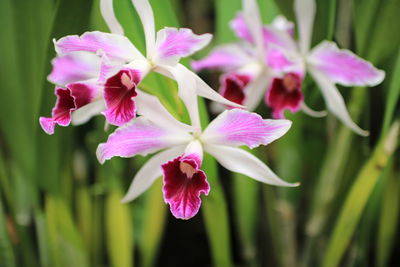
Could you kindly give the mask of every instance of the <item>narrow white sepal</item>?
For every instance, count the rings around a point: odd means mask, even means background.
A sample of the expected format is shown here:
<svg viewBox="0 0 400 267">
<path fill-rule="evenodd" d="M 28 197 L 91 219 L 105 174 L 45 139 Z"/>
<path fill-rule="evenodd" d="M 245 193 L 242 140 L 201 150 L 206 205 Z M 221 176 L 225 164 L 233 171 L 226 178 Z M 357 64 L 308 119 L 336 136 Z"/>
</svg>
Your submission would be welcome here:
<svg viewBox="0 0 400 267">
<path fill-rule="evenodd" d="M 329 110 L 348 127 L 358 134 L 362 136 L 368 136 L 369 132 L 362 129 L 354 123 L 350 116 L 348 112 L 343 98 L 333 82 L 332 82 L 323 74 L 317 70 L 310 67 L 309 72 L 315 81 L 318 85 L 323 95 L 327 105 L 328 110 Z"/>
<path fill-rule="evenodd" d="M 157 97 L 146 93 L 140 90 L 137 90 L 137 95 L 135 98 L 137 110 L 137 113 L 145 117 L 151 121 L 155 124 L 171 130 L 189 132 L 193 131 L 195 129 L 191 126 L 181 122 L 176 119 L 171 114 L 162 104 Z"/>
<path fill-rule="evenodd" d="M 328 114 L 326 110 L 318 111 L 316 111 L 312 109 L 307 105 L 303 102 L 301 105 L 301 110 L 308 115 L 312 117 L 320 118 L 323 117 L 327 116 L 327 114 Z"/>
<path fill-rule="evenodd" d="M 252 111 L 256 108 L 262 99 L 264 95 L 271 80 L 271 76 L 267 70 L 263 70 L 259 75 L 255 76 L 253 80 L 248 84 L 244 90 L 246 95 L 245 101 L 245 105 L 247 110 Z"/>
<path fill-rule="evenodd" d="M 101 0 L 100 3 L 100 9 L 102 16 L 105 21 L 111 32 L 117 34 L 124 35 L 124 31 L 122 27 L 118 21 L 115 15 L 113 5 L 113 0 Z"/>
<path fill-rule="evenodd" d="M 153 11 L 150 4 L 148 0 L 131 0 L 141 20 L 143 27 L 145 36 L 146 46 L 146 52 L 147 58 L 153 58 L 153 57 L 155 50 L 155 27 L 154 16 Z"/>
<path fill-rule="evenodd" d="M 299 185 L 299 183 L 289 183 L 282 180 L 273 172 L 259 159 L 250 153 L 243 150 L 239 148 L 235 148 L 226 146 L 210 145 L 206 144 L 203 149 L 210 154 L 225 168 L 231 171 L 243 174 L 258 181 L 268 184 L 279 186 L 294 187 Z"/>
<path fill-rule="evenodd" d="M 313 27 L 314 20 L 316 11 L 316 7 L 315 0 L 295 0 L 294 6 L 297 23 L 298 27 L 299 35 L 300 49 L 303 54 L 305 54 L 309 51 L 311 42 Z"/>
</svg>

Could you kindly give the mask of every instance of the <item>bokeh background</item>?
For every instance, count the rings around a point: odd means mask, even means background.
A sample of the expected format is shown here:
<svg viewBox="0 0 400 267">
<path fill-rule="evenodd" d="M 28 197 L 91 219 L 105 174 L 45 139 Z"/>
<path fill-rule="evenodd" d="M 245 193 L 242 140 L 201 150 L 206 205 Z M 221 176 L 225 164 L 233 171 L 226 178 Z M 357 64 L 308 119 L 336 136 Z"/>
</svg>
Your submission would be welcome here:
<svg viewBox="0 0 400 267">
<path fill-rule="evenodd" d="M 243 176 L 230 173 L 218 166 L 213 159 L 206 156 L 203 167 L 212 186 L 209 197 L 204 197 L 200 214 L 188 221 L 177 220 L 170 215 L 167 205 L 163 202 L 160 179 L 143 196 L 128 205 L 119 203 L 135 173 L 146 158 L 114 159 L 101 166 L 94 156 L 97 144 L 105 141 L 112 128 L 104 132 L 104 118 L 99 116 L 80 127 L 57 128 L 53 136 L 45 135 L 38 124 L 38 116 L 49 116 L 55 100 L 54 87 L 45 79 L 51 70 L 51 60 L 55 54 L 51 39 L 92 30 L 108 31 L 100 15 L 99 0 L 0 0 L 0 267 L 25 266 L 74 267 L 97 266 L 127 267 L 132 266 L 325 266 L 399 266 L 400 243 L 399 230 L 400 176 L 400 152 L 397 146 L 400 108 L 399 104 L 400 82 L 400 0 L 317 0 L 317 14 L 314 26 L 313 45 L 325 39 L 334 40 L 342 47 L 350 49 L 387 72 L 385 82 L 374 88 L 340 88 L 354 120 L 371 134 L 368 138 L 357 136 L 330 115 L 321 119 L 312 118 L 300 113 L 287 115 L 294 123 L 288 134 L 275 143 L 254 152 L 285 180 L 302 182 L 299 188 L 285 189 L 259 184 Z M 197 33 L 211 32 L 216 35 L 210 47 L 194 56 L 199 58 L 215 45 L 236 40 L 227 24 L 241 8 L 240 0 L 151 0 L 155 15 L 157 29 L 167 26 L 191 27 Z M 179 119 L 187 121 L 186 111 L 177 97 L 175 83 L 153 73 L 143 81 L 141 88 L 160 97 L 168 109 Z M 115 9 L 127 35 L 139 49 L 144 50 L 144 37 L 140 22 L 129 0 L 114 0 Z M 292 0 L 259 0 L 264 23 L 269 23 L 279 13 L 294 21 Z M 324 102 L 319 91 L 307 77 L 303 87 L 307 103 L 315 109 L 324 109 Z M 201 76 L 216 89 L 219 85 L 218 73 L 202 72 Z M 203 126 L 208 120 L 207 103 L 201 101 Z M 265 117 L 270 117 L 270 111 L 261 104 L 257 111 Z"/>
</svg>

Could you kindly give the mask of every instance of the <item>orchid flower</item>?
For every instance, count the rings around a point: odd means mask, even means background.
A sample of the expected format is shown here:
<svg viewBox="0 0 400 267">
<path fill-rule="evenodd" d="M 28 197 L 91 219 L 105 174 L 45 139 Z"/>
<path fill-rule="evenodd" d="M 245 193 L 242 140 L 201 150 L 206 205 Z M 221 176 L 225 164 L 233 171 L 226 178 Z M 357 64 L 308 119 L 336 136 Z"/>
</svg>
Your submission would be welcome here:
<svg viewBox="0 0 400 267">
<path fill-rule="evenodd" d="M 137 117 L 111 134 L 106 142 L 99 145 L 97 151 L 97 157 L 101 163 L 115 156 L 124 157 L 130 157 L 158 152 L 149 159 L 136 174 L 123 201 L 131 201 L 140 195 L 151 186 L 158 177 L 163 176 L 163 192 L 165 202 L 169 204 L 172 213 L 176 218 L 188 219 L 196 215 L 201 205 L 200 195 L 208 195 L 210 188 L 206 174 L 201 168 L 203 156 L 203 151 L 213 156 L 222 166 L 231 171 L 240 173 L 264 183 L 280 186 L 295 186 L 299 184 L 293 184 L 283 181 L 255 156 L 238 147 L 245 146 L 252 148 L 262 145 L 266 145 L 279 138 L 287 132 L 291 125 L 289 120 L 264 120 L 258 114 L 239 109 L 232 109 L 225 111 L 212 121 L 204 131 L 197 127 L 188 128 L 172 117 L 143 116 Z M 192 113 L 198 113 L 197 107 L 191 106 Z"/>
<path fill-rule="evenodd" d="M 331 112 L 347 126 L 360 135 L 368 135 L 368 132 L 363 130 L 353 122 L 348 112 L 343 99 L 335 85 L 336 83 L 346 86 L 375 86 L 383 81 L 385 74 L 382 70 L 378 70 L 370 63 L 360 58 L 348 50 L 339 49 L 335 43 L 330 41 L 324 41 L 311 50 L 310 49 L 312 30 L 316 9 L 315 0 L 295 0 L 295 11 L 298 24 L 299 42 L 293 40 L 293 28 L 289 22 L 281 19 L 275 20 L 271 26 L 262 25 L 259 15 L 250 15 L 259 13 L 255 0 L 244 0 L 244 10 L 243 17 L 237 17 L 232 23 L 235 34 L 250 45 L 263 46 L 266 52 L 265 62 L 270 70 L 270 75 L 254 78 L 263 87 L 256 90 L 236 81 L 236 87 L 229 91 L 237 91 L 239 87 L 248 98 L 254 98 L 246 101 L 257 103 L 262 99 L 263 92 L 267 89 L 264 98 L 267 105 L 271 107 L 275 118 L 282 118 L 285 108 L 297 113 L 300 108 L 309 115 L 318 116 L 323 116 L 325 112 L 315 112 L 305 105 L 303 95 L 301 91 L 301 85 L 306 73 L 310 74 L 320 89 L 327 105 L 327 109 Z M 225 67 L 221 54 L 229 53 L 229 50 L 219 47 L 206 58 L 193 64 L 196 69 Z M 246 63 L 242 59 L 242 53 L 238 57 L 231 53 L 231 61 L 237 62 L 240 71 Z M 255 108 L 255 104 L 247 108 Z"/>
<path fill-rule="evenodd" d="M 241 106 L 224 98 L 212 89 L 194 73 L 179 63 L 180 58 L 189 56 L 206 46 L 212 38 L 211 34 L 196 35 L 189 29 L 164 28 L 155 33 L 154 19 L 153 12 L 148 0 L 131 0 L 143 24 L 146 44 L 146 57 L 123 35 L 123 29 L 115 17 L 112 0 L 101 0 L 101 12 L 112 33 L 94 32 L 87 32 L 80 36 L 66 36 L 54 42 L 57 56 L 53 61 L 53 70 L 48 79 L 57 85 L 55 91 L 57 101 L 50 118 L 40 118 L 41 127 L 48 133 L 52 135 L 56 124 L 67 126 L 71 122 L 78 124 L 86 122 L 91 116 L 101 113 L 106 117 L 107 122 L 114 125 L 121 126 L 135 117 L 137 101 L 138 86 L 147 74 L 152 71 L 160 73 L 178 81 L 178 94 L 186 106 L 197 106 L 197 95 L 219 102 L 236 107 Z M 190 80 L 191 86 L 182 86 L 183 80 Z M 193 114 L 189 114 L 191 119 L 196 118 Z M 195 120 L 194 125 L 200 125 Z"/>
</svg>

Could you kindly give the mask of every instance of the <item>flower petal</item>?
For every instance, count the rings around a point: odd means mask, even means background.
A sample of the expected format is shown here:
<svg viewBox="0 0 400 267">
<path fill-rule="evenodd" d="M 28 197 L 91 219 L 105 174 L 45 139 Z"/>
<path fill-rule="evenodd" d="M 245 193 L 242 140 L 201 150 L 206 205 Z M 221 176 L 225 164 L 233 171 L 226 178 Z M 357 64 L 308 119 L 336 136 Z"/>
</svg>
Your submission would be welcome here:
<svg viewBox="0 0 400 267">
<path fill-rule="evenodd" d="M 227 73 L 229 74 L 222 75 L 220 78 L 220 83 L 221 85 L 219 91 L 222 96 L 231 101 L 241 105 L 244 104 L 245 97 L 245 93 L 244 90 L 248 83 L 251 81 L 252 77 L 251 75 L 242 74 L 236 73 Z"/>
<path fill-rule="evenodd" d="M 185 57 L 189 56 L 206 46 L 212 39 L 212 35 L 207 33 L 208 34 L 197 35 L 193 33 L 191 29 L 183 28 L 179 29 L 175 28 L 165 28 L 157 32 L 156 51 L 154 60 L 157 64 L 175 66 L 179 61 L 181 57 Z"/>
<path fill-rule="evenodd" d="M 368 136 L 369 132 L 362 129 L 354 123 L 349 114 L 345 105 L 343 98 L 338 90 L 332 81 L 322 73 L 315 69 L 310 68 L 310 73 L 313 78 L 316 82 L 321 90 L 327 105 L 328 110 L 329 110 L 346 125 L 355 132 L 360 135 L 364 136 Z"/>
<path fill-rule="evenodd" d="M 197 163 L 195 158 L 192 158 L 192 155 L 187 155 L 185 156 L 180 156 L 162 165 L 164 176 L 164 182 L 163 189 L 165 202 L 169 204 L 172 214 L 177 218 L 186 220 L 191 218 L 197 214 L 201 205 L 200 194 L 208 195 L 210 188 L 209 183 L 208 185 L 206 174 L 202 171 Z M 190 169 L 189 174 L 184 170 Z"/>
<path fill-rule="evenodd" d="M 155 50 L 155 29 L 154 16 L 153 11 L 150 4 L 148 0 L 132 0 L 132 2 L 139 16 L 143 26 L 145 36 L 146 46 L 146 50 L 147 58 L 152 58 L 154 54 Z"/>
<path fill-rule="evenodd" d="M 289 129 L 292 123 L 288 120 L 265 120 L 260 116 L 258 114 L 239 109 L 234 109 L 230 110 L 227 110 L 222 113 L 210 123 L 203 133 L 201 138 L 205 144 L 213 144 L 229 146 L 240 146 L 245 145 L 252 148 L 262 145 L 266 145 L 283 136 Z"/>
<path fill-rule="evenodd" d="M 140 90 L 137 90 L 136 102 L 137 108 L 137 113 L 146 117 L 155 124 L 165 128 L 172 129 L 176 131 L 180 131 L 189 132 L 193 131 L 193 127 L 183 123 L 174 118 L 171 114 L 161 103 L 157 97 L 146 93 Z"/>
<path fill-rule="evenodd" d="M 266 166 L 263 162 L 253 155 L 239 148 L 235 148 L 226 146 L 206 145 L 204 148 L 205 151 L 210 154 L 225 168 L 231 171 L 243 174 L 258 181 L 268 184 L 279 186 L 295 187 L 299 185 L 299 183 L 288 183 L 282 180 Z"/>
<path fill-rule="evenodd" d="M 244 90 L 246 95 L 245 99 L 245 103 L 246 109 L 251 111 L 255 109 L 260 102 L 263 97 L 263 96 L 272 77 L 271 77 L 270 73 L 266 70 L 265 70 L 260 73 L 260 74 L 253 78 L 253 80 L 248 84 Z"/>
<path fill-rule="evenodd" d="M 144 58 L 140 52 L 136 48 L 129 40 L 127 37 L 117 34 L 105 33 L 97 31 L 92 32 L 87 32 L 80 36 L 76 35 L 72 35 L 64 37 L 55 42 L 55 48 L 57 53 L 61 55 L 67 54 L 72 52 L 81 51 L 86 51 L 96 53 L 100 51 L 104 52 L 110 59 L 120 60 L 124 61 L 129 62 L 135 59 L 142 59 Z"/>
<path fill-rule="evenodd" d="M 99 73 L 100 69 L 100 58 L 92 53 L 84 52 L 74 52 L 69 54 L 55 57 L 52 61 L 53 68 L 52 71 L 48 77 L 48 80 L 53 83 L 61 86 L 65 86 L 66 84 L 79 81 L 86 80 L 97 77 Z"/>
<path fill-rule="evenodd" d="M 295 73 L 286 73 L 282 78 L 276 77 L 273 79 L 271 84 L 267 91 L 265 98 L 265 101 L 268 106 L 272 108 L 273 112 L 273 117 L 277 119 L 284 118 L 284 110 L 288 109 L 293 113 L 299 111 L 304 100 L 304 96 L 301 90 L 302 77 Z"/>
<path fill-rule="evenodd" d="M 221 70 L 225 72 L 236 69 L 243 66 L 251 60 L 250 55 L 246 52 L 245 48 L 239 44 L 233 43 L 231 44 L 217 46 L 212 50 L 208 56 L 200 60 L 196 61 L 192 61 L 191 65 L 193 69 L 197 72 L 206 69 L 212 69 Z"/>
<path fill-rule="evenodd" d="M 382 82 L 385 76 L 384 71 L 376 69 L 371 63 L 360 58 L 349 50 L 339 49 L 335 43 L 327 41 L 324 41 L 312 50 L 309 57 L 309 62 L 316 68 L 327 76 L 332 82 L 341 84 L 347 86 L 374 86 Z"/>
<path fill-rule="evenodd" d="M 283 15 L 279 15 L 275 17 L 271 24 L 272 27 L 278 30 L 287 32 L 289 35 L 293 37 L 294 33 L 294 23 L 290 21 L 287 20 L 286 17 L 282 16 Z"/>
<path fill-rule="evenodd" d="M 102 16 L 112 33 L 123 35 L 124 35 L 124 31 L 122 27 L 118 21 L 115 15 L 113 5 L 113 0 L 101 0 L 100 3 L 100 9 Z"/>
<path fill-rule="evenodd" d="M 183 144 L 191 140 L 191 135 L 185 132 L 179 132 L 156 125 L 143 117 L 138 117 L 123 126 L 118 128 L 114 133 L 109 136 L 107 142 L 99 145 L 97 151 L 97 156 L 100 162 L 103 163 L 107 160 L 115 156 L 126 157 L 132 157 L 139 154 L 144 155 L 155 152 L 161 149 L 178 145 Z"/>
<path fill-rule="evenodd" d="M 184 103 L 191 119 L 191 123 L 195 129 L 200 130 L 201 128 L 198 106 L 196 90 L 196 82 L 192 74 L 187 68 L 180 64 L 179 64 L 174 67 L 168 66 L 167 65 L 163 66 L 159 66 L 156 70 L 163 74 L 168 76 L 172 75 L 173 79 L 175 79 L 178 85 L 178 94 Z"/>
<path fill-rule="evenodd" d="M 231 22 L 229 23 L 231 28 L 237 37 L 241 39 L 250 43 L 254 43 L 254 39 L 252 36 L 252 34 L 249 29 L 247 25 L 244 17 L 242 12 L 238 12 L 233 20 L 229 21 Z"/>
<path fill-rule="evenodd" d="M 149 188 L 154 182 L 156 179 L 162 175 L 161 165 L 171 159 L 181 155 L 184 150 L 185 146 L 177 146 L 158 153 L 149 159 L 141 168 L 134 177 L 132 182 L 126 195 L 122 200 L 122 202 L 126 202 L 134 200 L 136 198 Z"/>
<path fill-rule="evenodd" d="M 316 11 L 316 7 L 315 0 L 295 0 L 294 5 L 295 13 L 298 27 L 299 35 L 299 44 L 301 52 L 304 54 L 309 50 L 311 41 L 314 20 Z"/>
<path fill-rule="evenodd" d="M 109 123 L 114 125 L 121 126 L 129 121 L 135 117 L 136 109 L 134 98 L 137 94 L 136 90 L 137 84 L 142 80 L 142 74 L 139 70 L 124 68 L 116 74 L 108 79 L 107 80 L 104 86 L 104 97 L 107 109 L 104 112 L 105 117 Z"/>
<path fill-rule="evenodd" d="M 75 110 L 72 114 L 72 125 L 80 125 L 85 123 L 90 120 L 93 116 L 100 114 L 101 114 L 101 112 L 105 110 L 106 107 L 103 99 L 102 99 L 95 101 L 83 106 L 82 107 Z"/>
<path fill-rule="evenodd" d="M 244 19 L 251 34 L 252 38 L 254 41 L 256 46 L 257 52 L 260 58 L 264 58 L 265 57 L 264 52 L 263 37 L 262 30 L 262 23 L 259 11 L 259 8 L 257 4 L 256 0 L 244 0 L 242 1 L 243 5 L 243 10 L 245 11 L 243 13 Z"/>
<path fill-rule="evenodd" d="M 327 116 L 327 114 L 328 114 L 326 110 L 318 111 L 316 111 L 312 109 L 307 105 L 306 105 L 304 101 L 303 101 L 301 105 L 301 108 L 303 112 L 312 117 L 314 117 L 318 118 Z"/>
<path fill-rule="evenodd" d="M 57 87 L 55 91 L 57 98 L 55 106 L 52 111 L 52 117 L 40 117 L 39 121 L 42 128 L 47 134 L 53 134 L 56 123 L 61 126 L 68 126 L 71 121 L 71 112 L 76 109 L 76 104 L 75 106 L 74 98 L 72 97 L 70 89 Z"/>
</svg>

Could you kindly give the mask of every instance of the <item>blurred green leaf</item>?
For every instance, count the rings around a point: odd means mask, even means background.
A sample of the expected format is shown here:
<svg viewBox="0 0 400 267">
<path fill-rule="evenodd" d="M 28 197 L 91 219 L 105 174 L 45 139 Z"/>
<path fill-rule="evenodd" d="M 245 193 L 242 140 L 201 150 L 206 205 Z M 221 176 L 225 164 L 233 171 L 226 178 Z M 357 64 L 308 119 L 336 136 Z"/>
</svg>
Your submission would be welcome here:
<svg viewBox="0 0 400 267">
<path fill-rule="evenodd" d="M 2 204 L 1 194 L 0 197 L 0 261 L 3 267 L 12 267 L 16 266 L 15 256 L 9 235 L 8 230 L 7 223 L 7 216 L 4 212 L 3 203 Z"/>
<path fill-rule="evenodd" d="M 379 177 L 397 146 L 397 141 L 399 133 L 400 122 L 396 122 L 391 128 L 388 135 L 384 136 L 379 144 L 375 149 L 370 159 L 364 165 L 352 186 L 342 208 L 331 239 L 328 245 L 327 251 L 324 258 L 323 265 L 325 267 L 331 267 L 338 266 L 343 255 L 355 230 L 368 199 Z"/>
<path fill-rule="evenodd" d="M 106 209 L 105 214 L 106 218 L 107 246 L 110 259 L 112 266 L 119 267 L 129 267 L 133 266 L 133 246 L 132 225 L 129 209 L 127 205 L 121 202 L 123 195 L 118 191 L 116 190 L 109 193 L 106 203 Z"/>
</svg>

